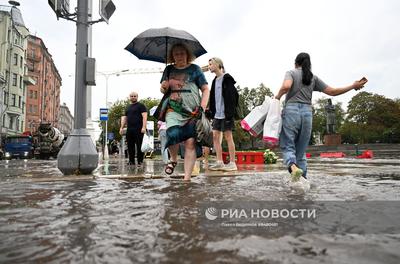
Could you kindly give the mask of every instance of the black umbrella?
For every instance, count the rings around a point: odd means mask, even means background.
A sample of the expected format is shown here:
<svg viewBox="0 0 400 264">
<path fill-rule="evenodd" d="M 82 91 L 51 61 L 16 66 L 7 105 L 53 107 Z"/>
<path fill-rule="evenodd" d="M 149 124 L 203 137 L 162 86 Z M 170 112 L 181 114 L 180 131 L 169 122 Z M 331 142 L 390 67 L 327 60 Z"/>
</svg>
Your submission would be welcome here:
<svg viewBox="0 0 400 264">
<path fill-rule="evenodd" d="M 198 40 L 186 31 L 173 29 L 173 28 L 166 27 L 164 28 L 157 28 L 149 29 L 143 32 L 134 38 L 125 49 L 141 59 L 165 63 L 167 62 L 168 49 L 174 45 L 174 44 L 181 43 L 188 47 L 195 57 L 198 57 L 208 52 L 203 47 Z"/>
</svg>

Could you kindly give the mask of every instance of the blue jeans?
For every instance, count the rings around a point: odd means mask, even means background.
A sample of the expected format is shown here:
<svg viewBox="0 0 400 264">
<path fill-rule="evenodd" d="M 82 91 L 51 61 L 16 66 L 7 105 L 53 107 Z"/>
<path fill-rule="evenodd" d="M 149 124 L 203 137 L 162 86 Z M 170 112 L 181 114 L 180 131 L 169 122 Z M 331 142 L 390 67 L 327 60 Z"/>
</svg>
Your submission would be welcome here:
<svg viewBox="0 0 400 264">
<path fill-rule="evenodd" d="M 307 162 L 305 153 L 310 140 L 312 128 L 312 106 L 307 104 L 295 103 L 288 103 L 282 111 L 282 129 L 280 135 L 280 147 L 282 151 L 284 164 L 289 168 L 293 163 L 303 170 L 303 176 L 306 177 L 307 173 Z"/>
</svg>

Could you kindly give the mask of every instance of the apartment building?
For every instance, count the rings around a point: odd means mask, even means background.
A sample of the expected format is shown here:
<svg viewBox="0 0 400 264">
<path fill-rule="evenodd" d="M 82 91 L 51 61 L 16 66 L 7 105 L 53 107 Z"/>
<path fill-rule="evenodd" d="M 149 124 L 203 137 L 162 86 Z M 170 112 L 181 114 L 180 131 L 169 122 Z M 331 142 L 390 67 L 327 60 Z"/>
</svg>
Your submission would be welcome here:
<svg viewBox="0 0 400 264">
<path fill-rule="evenodd" d="M 68 107 L 64 102 L 60 107 L 60 112 L 58 125 L 58 129 L 66 136 L 68 136 L 71 132 L 73 128 L 74 123 L 74 119 Z"/>
<path fill-rule="evenodd" d="M 10 6 L 0 5 L 0 86 L 1 90 L 0 95 L 0 137 L 11 135 L 20 134 L 25 130 L 26 92 L 26 84 L 34 84 L 34 81 L 26 75 L 26 57 L 25 53 L 27 46 L 27 39 L 29 32 L 24 23 L 20 10 L 14 6 Z"/>
<path fill-rule="evenodd" d="M 26 115 L 26 120 L 25 129 L 32 132 L 35 132 L 41 122 L 50 123 L 59 129 L 60 107 L 60 89 L 62 82 L 61 77 L 55 65 L 52 57 L 42 39 L 36 36 L 29 35 L 27 39 L 27 62 L 28 76 L 35 80 L 35 84 L 27 86 Z"/>
</svg>

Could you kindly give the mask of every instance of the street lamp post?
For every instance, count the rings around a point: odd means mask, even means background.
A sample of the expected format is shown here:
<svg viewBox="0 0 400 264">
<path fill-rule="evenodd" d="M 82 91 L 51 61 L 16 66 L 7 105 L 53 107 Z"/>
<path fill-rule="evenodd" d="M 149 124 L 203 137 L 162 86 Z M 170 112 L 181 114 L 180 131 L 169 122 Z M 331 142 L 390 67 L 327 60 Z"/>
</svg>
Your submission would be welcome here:
<svg viewBox="0 0 400 264">
<path fill-rule="evenodd" d="M 74 124 L 74 129 L 60 151 L 57 158 L 59 170 L 65 175 L 76 174 L 91 174 L 98 164 L 98 155 L 94 144 L 89 134 L 86 129 L 86 107 L 87 85 L 88 83 L 85 77 L 85 69 L 87 65 L 88 53 L 88 30 L 90 26 L 88 19 L 89 1 L 85 0 L 78 0 L 76 26 L 77 30 L 76 39 L 76 51 L 75 55 L 76 59 L 75 76 L 75 107 L 74 111 L 75 115 Z"/>
<path fill-rule="evenodd" d="M 107 119 L 105 122 L 105 127 L 104 144 L 104 151 L 103 158 L 104 160 L 108 160 L 109 159 L 108 142 L 108 116 Z M 108 108 L 108 80 L 110 75 L 105 75 L 106 81 L 106 96 L 105 103 L 107 110 Z"/>
<path fill-rule="evenodd" d="M 124 70 L 106 73 L 104 72 L 100 72 L 98 71 L 97 73 L 105 77 L 106 83 L 106 92 L 105 105 L 108 110 L 108 81 L 110 76 L 114 75 L 118 76 L 122 73 L 129 71 L 130 70 L 126 69 Z M 104 133 L 105 131 L 104 138 L 104 143 L 103 158 L 104 160 L 108 160 L 109 159 L 108 142 L 108 117 L 107 120 L 105 122 L 105 126 Z"/>
</svg>

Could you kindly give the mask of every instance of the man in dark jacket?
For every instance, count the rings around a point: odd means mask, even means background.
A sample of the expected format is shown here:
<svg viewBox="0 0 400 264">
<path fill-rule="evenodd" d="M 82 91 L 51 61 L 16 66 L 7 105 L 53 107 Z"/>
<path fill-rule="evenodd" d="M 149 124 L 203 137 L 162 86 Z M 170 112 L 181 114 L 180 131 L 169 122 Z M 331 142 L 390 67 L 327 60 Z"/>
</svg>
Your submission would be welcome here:
<svg viewBox="0 0 400 264">
<path fill-rule="evenodd" d="M 235 111 L 238 101 L 239 96 L 236 88 L 234 85 L 236 82 L 230 74 L 226 73 L 221 59 L 215 57 L 209 60 L 209 70 L 216 75 L 212 83 L 209 106 L 210 116 L 213 120 L 212 127 L 213 125 L 213 142 L 217 157 L 217 164 L 210 166 L 210 170 L 216 170 L 231 171 L 238 170 L 235 161 L 235 144 L 233 140 L 232 132 L 234 129 L 234 121 Z M 222 148 L 221 144 L 222 140 L 222 133 L 228 145 L 230 162 L 228 164 L 224 165 L 222 158 Z"/>
</svg>

